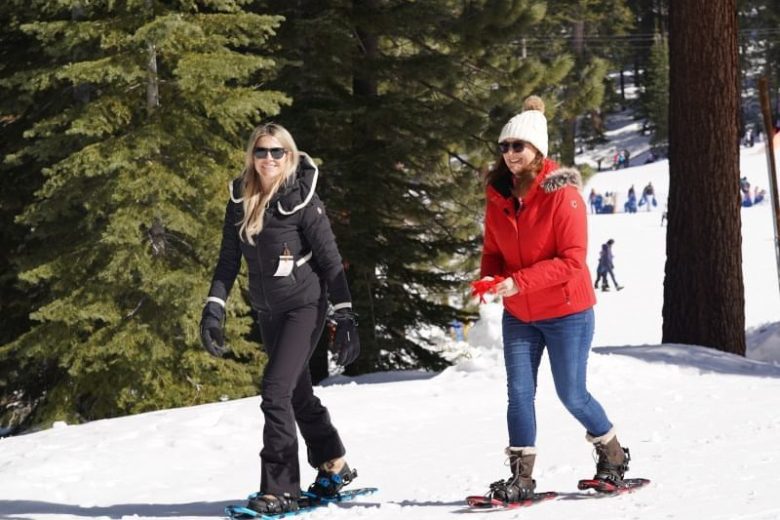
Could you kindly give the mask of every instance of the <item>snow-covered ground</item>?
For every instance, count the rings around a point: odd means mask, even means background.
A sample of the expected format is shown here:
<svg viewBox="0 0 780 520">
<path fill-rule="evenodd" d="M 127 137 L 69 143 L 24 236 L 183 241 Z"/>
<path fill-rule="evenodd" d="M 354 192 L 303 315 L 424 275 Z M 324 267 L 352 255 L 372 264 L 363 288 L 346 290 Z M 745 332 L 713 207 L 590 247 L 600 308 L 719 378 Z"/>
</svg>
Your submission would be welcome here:
<svg viewBox="0 0 780 520">
<path fill-rule="evenodd" d="M 469 518 L 585 519 L 780 520 L 780 306 L 769 203 L 743 210 L 744 262 L 749 349 L 747 359 L 696 346 L 660 345 L 665 229 L 659 222 L 668 185 L 666 161 L 595 176 L 587 188 L 624 193 L 632 183 L 639 189 L 652 179 L 660 202 L 652 212 L 590 216 L 590 265 L 595 266 L 598 246 L 609 238 L 615 238 L 616 274 L 625 290 L 598 294 L 597 328 L 589 371 L 590 390 L 602 402 L 633 457 L 629 475 L 651 478 L 654 484 L 637 493 L 595 500 L 576 490 L 576 480 L 593 475 L 592 450 L 578 424 L 557 401 L 546 361 L 541 368 L 537 402 L 539 435 L 536 477 L 539 489 L 560 491 L 560 499 L 527 509 L 495 513 L 473 513 Z M 262 421 L 258 397 L 51 429 L 0 441 L 0 519 L 28 519 L 219 518 L 225 505 L 241 501 L 258 486 Z M 347 447 L 349 463 L 360 471 L 355 486 L 378 486 L 380 493 L 349 503 L 317 510 L 306 517 L 315 520 L 448 519 L 463 511 L 463 497 L 484 492 L 490 482 L 509 475 L 502 451 L 507 442 L 505 378 L 500 346 L 500 305 L 493 303 L 482 306 L 482 318 L 469 333 L 469 343 L 452 346 L 461 352 L 459 363 L 439 374 L 411 372 L 374 374 L 357 378 L 333 377 L 317 393 L 328 407 Z M 764 157 L 755 148 L 743 154 L 742 169 L 751 182 L 767 187 Z M 314 478 L 314 469 L 303 467 L 304 481 Z"/>
</svg>

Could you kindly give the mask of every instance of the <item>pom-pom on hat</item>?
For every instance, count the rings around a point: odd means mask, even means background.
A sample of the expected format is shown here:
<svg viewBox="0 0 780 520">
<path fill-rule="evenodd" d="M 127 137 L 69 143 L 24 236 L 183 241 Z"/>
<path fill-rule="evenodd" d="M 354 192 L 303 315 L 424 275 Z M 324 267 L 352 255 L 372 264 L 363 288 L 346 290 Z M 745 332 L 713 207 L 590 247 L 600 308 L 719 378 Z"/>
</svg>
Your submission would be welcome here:
<svg viewBox="0 0 780 520">
<path fill-rule="evenodd" d="M 523 111 L 510 119 L 504 126 L 500 134 L 498 141 L 500 143 L 508 139 L 521 140 L 529 143 L 539 150 L 542 155 L 546 157 L 548 152 L 548 142 L 547 121 L 544 115 L 544 103 L 540 97 L 536 96 L 530 96 L 523 102 Z"/>
</svg>

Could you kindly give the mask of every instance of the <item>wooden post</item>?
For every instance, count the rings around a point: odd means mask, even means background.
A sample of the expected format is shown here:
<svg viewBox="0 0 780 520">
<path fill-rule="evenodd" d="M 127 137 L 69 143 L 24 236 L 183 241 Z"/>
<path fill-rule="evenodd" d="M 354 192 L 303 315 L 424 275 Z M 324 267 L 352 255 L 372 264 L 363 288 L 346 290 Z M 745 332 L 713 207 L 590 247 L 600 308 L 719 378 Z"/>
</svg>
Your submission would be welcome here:
<svg viewBox="0 0 780 520">
<path fill-rule="evenodd" d="M 778 276 L 778 283 L 780 288 L 780 238 L 777 233 L 780 229 L 780 204 L 778 203 L 777 176 L 774 148 L 774 130 L 769 93 L 768 78 L 765 76 L 759 79 L 759 92 L 766 137 L 766 149 L 768 165 L 769 183 L 769 194 L 772 206 L 774 231 L 774 239 Z"/>
</svg>

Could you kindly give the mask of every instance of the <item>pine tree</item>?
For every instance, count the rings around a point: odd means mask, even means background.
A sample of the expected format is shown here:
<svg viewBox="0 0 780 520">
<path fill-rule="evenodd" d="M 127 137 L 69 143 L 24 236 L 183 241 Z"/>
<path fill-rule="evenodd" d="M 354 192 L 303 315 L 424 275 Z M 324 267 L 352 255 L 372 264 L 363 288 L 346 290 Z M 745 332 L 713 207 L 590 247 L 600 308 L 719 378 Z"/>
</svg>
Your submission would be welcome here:
<svg viewBox="0 0 780 520">
<path fill-rule="evenodd" d="M 740 0 L 738 4 L 739 25 L 740 29 L 739 38 L 741 78 L 741 105 L 740 137 L 744 134 L 746 128 L 751 127 L 754 132 L 762 130 L 763 126 L 758 91 L 757 78 L 767 76 L 770 86 L 777 87 L 780 83 L 780 42 L 777 38 L 780 21 L 780 3 L 773 0 Z M 780 114 L 780 98 L 774 96 L 774 111 Z"/>
<path fill-rule="evenodd" d="M 651 51 L 648 74 L 646 74 L 645 87 L 641 97 L 642 103 L 652 128 L 651 144 L 665 148 L 668 142 L 669 94 L 669 58 L 668 41 L 659 34 Z"/>
<path fill-rule="evenodd" d="M 0 349 L 0 359 L 15 361 L 19 378 L 3 382 L 3 395 L 21 391 L 33 409 L 28 424 L 45 424 L 55 420 L 79 421 L 209 401 L 224 395 L 235 397 L 255 394 L 261 355 L 243 336 L 252 321 L 239 296 L 232 299 L 227 325 L 234 353 L 228 362 L 215 362 L 198 347 L 198 320 L 218 248 L 228 180 L 240 171 L 245 138 L 259 119 L 276 113 L 289 99 L 282 93 L 255 87 L 270 78 L 275 65 L 267 45 L 281 18 L 246 12 L 244 0 L 193 1 L 180 6 L 157 0 L 25 2 L 13 0 L 7 8 L 17 12 L 27 10 L 32 21 L 19 26 L 23 33 L 40 43 L 46 62 L 19 69 L 2 81 L 2 89 L 18 96 L 47 97 L 58 108 L 30 121 L 25 129 L 26 143 L 8 155 L 10 167 L 41 163 L 44 183 L 17 219 L 27 230 L 24 253 L 18 259 L 26 291 L 43 294 L 32 315 L 31 329 Z"/>
<path fill-rule="evenodd" d="M 445 327 L 455 317 L 467 317 L 449 302 L 464 292 L 475 273 L 483 198 L 478 174 L 495 155 L 495 139 L 506 120 L 521 109 L 522 99 L 530 93 L 549 93 L 571 67 L 567 59 L 520 58 L 522 35 L 531 33 L 545 15 L 544 4 L 533 1 L 503 1 L 455 2 L 439 0 L 412 3 L 396 0 L 344 0 L 335 2 L 270 2 L 271 10 L 287 17 L 279 37 L 287 63 L 276 84 L 286 86 L 295 103 L 280 114 L 280 121 L 291 129 L 300 146 L 322 161 L 321 187 L 348 271 L 355 308 L 359 314 L 362 353 L 357 363 L 348 368 L 349 373 L 400 367 L 440 368 L 443 362 L 424 348 L 425 340 L 409 333 L 429 324 Z"/>
<path fill-rule="evenodd" d="M 635 20 L 635 24 L 637 33 L 631 48 L 633 57 L 634 83 L 636 87 L 644 88 L 649 66 L 651 49 L 655 41 L 655 35 L 659 34 L 666 38 L 668 34 L 668 20 L 669 0 L 626 0 Z"/>
<path fill-rule="evenodd" d="M 670 4 L 669 54 L 670 58 L 670 139 L 669 158 L 670 172 L 667 250 L 664 286 L 663 323 L 663 342 L 701 345 L 744 356 L 745 352 L 745 305 L 742 266 L 740 199 L 738 195 L 739 179 L 738 115 L 739 99 L 736 0 L 713 4 L 690 0 L 676 0 Z"/>
<path fill-rule="evenodd" d="M 557 95 L 561 101 L 556 113 L 553 136 L 557 134 L 557 148 L 561 163 L 574 164 L 576 150 L 575 143 L 578 133 L 578 122 L 585 117 L 591 118 L 590 124 L 596 134 L 603 131 L 600 122 L 600 114 L 605 101 L 605 92 L 608 71 L 618 67 L 611 61 L 615 55 L 615 38 L 626 34 L 631 24 L 630 12 L 623 0 L 562 0 L 555 3 L 555 8 L 545 21 L 542 35 L 564 35 L 564 37 L 548 36 L 540 40 L 546 43 L 538 51 L 544 56 L 566 53 L 572 56 L 573 66 L 559 88 Z"/>
<path fill-rule="evenodd" d="M 0 174 L 2 178 L 2 189 L 0 193 L 0 346 L 8 343 L 29 329 L 30 324 L 28 317 L 39 295 L 33 291 L 24 291 L 19 288 L 18 268 L 13 259 L 24 250 L 25 230 L 23 226 L 15 222 L 15 218 L 34 197 L 34 193 L 41 186 L 40 165 L 29 159 L 12 168 L 7 161 L 0 161 Z M 0 98 L 0 157 L 6 158 L 23 144 L 23 134 L 27 122 L 43 113 L 56 114 L 55 100 L 46 97 L 26 94 L 19 90 L 11 91 L 3 89 Z M 22 18 L 30 14 L 25 10 L 13 9 L 11 2 L 0 3 L 0 78 L 8 77 L 31 64 L 38 64 L 43 52 L 38 42 L 21 31 L 20 24 L 31 20 Z M 20 406 L 19 392 L 6 392 L 1 389 L 11 388 L 10 380 L 20 380 L 17 364 L 14 359 L 0 358 L 0 409 L 7 411 L 6 417 L 0 416 L 0 428 L 12 431 L 20 418 L 29 414 L 29 407 Z"/>
</svg>

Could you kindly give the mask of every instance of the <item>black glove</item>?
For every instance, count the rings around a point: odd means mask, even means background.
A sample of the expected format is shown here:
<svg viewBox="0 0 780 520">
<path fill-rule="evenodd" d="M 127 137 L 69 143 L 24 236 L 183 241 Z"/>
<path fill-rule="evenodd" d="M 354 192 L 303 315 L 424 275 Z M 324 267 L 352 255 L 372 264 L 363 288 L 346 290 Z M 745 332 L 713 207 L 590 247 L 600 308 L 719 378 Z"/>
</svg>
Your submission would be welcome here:
<svg viewBox="0 0 780 520">
<path fill-rule="evenodd" d="M 208 302 L 203 309 L 200 327 L 201 343 L 205 350 L 215 357 L 222 357 L 228 350 L 224 344 L 223 324 L 224 314 L 224 310 L 222 306 L 215 302 Z"/>
<path fill-rule="evenodd" d="M 360 342 L 357 327 L 357 315 L 349 309 L 340 309 L 332 314 L 329 319 L 331 323 L 335 325 L 335 333 L 334 338 L 330 346 L 330 350 L 334 353 L 336 363 L 341 366 L 345 366 L 355 361 L 359 355 L 360 351 Z"/>
</svg>

